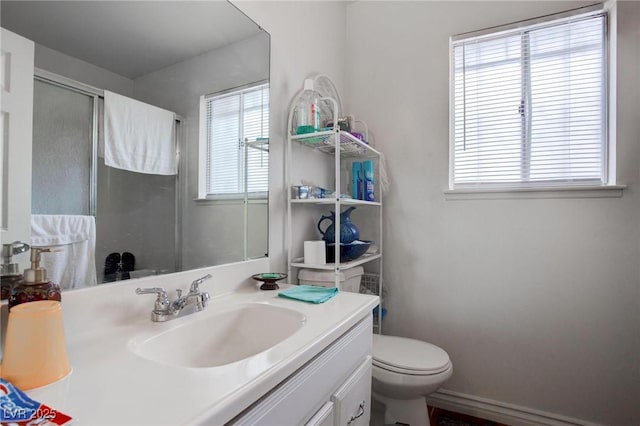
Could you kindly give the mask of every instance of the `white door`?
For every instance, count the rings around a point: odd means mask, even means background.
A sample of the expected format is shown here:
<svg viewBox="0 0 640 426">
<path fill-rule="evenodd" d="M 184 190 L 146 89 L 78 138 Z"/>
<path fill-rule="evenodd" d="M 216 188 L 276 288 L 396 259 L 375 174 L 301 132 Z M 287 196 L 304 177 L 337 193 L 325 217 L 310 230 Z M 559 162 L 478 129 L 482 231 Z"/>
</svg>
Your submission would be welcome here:
<svg viewBox="0 0 640 426">
<path fill-rule="evenodd" d="M 34 42 L 2 28 L 1 31 L 0 100 L 0 220 L 1 236 L 0 240 L 3 244 L 19 240 L 30 244 L 32 144 L 34 60 Z M 14 260 L 24 264 L 29 257 L 21 256 Z"/>
</svg>

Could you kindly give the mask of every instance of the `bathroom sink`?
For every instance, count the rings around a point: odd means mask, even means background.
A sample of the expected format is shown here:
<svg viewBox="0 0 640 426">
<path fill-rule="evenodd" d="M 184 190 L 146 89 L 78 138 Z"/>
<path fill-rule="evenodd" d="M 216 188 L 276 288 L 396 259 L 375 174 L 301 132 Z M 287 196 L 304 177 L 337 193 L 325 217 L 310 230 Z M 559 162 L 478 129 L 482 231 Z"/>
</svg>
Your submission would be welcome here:
<svg viewBox="0 0 640 426">
<path fill-rule="evenodd" d="M 185 323 L 158 334 L 141 336 L 131 341 L 130 346 L 134 353 L 149 360 L 171 365 L 196 368 L 214 367 L 232 363 L 252 356 L 271 348 L 293 334 L 303 326 L 305 319 L 303 314 L 289 309 L 261 303 L 247 303 L 230 310 L 210 315 L 204 315 L 200 318 Z"/>
</svg>

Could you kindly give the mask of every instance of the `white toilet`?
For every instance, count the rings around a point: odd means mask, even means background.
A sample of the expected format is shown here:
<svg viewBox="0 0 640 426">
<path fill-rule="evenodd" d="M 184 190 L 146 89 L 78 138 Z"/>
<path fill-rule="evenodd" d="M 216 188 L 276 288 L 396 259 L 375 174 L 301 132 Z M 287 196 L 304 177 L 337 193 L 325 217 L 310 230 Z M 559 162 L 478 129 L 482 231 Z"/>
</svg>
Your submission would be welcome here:
<svg viewBox="0 0 640 426">
<path fill-rule="evenodd" d="M 429 343 L 413 339 L 373 334 L 372 398 L 385 405 L 385 424 L 404 423 L 414 426 L 424 426 L 429 424 L 425 397 L 439 388 L 452 374 L 453 368 L 448 355 L 443 349 Z"/>
</svg>

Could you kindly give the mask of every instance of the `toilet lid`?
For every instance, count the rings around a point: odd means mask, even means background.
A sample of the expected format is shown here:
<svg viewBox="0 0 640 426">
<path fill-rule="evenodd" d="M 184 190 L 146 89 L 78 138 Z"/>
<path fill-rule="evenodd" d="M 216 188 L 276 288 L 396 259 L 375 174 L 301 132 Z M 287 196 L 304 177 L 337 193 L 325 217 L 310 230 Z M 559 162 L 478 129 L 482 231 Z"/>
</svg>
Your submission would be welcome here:
<svg viewBox="0 0 640 426">
<path fill-rule="evenodd" d="M 391 371 L 410 374 L 421 375 L 436 374 L 445 370 L 450 367 L 450 360 L 448 354 L 442 349 L 437 346 L 423 341 L 407 338 L 392 336 L 388 336 L 373 334 L 373 364 Z"/>
</svg>

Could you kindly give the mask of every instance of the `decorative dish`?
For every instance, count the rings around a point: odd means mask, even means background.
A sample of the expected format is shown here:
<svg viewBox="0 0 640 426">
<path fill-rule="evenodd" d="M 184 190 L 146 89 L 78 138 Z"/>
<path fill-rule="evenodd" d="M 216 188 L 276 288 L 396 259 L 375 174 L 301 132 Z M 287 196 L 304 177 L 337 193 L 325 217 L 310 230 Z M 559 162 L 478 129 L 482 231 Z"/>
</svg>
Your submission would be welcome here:
<svg viewBox="0 0 640 426">
<path fill-rule="evenodd" d="M 288 275 L 284 273 L 259 273 L 261 274 L 256 274 L 251 277 L 255 280 L 263 282 L 263 283 L 260 287 L 261 290 L 274 290 L 279 289 L 277 282 L 287 277 Z"/>
</svg>

